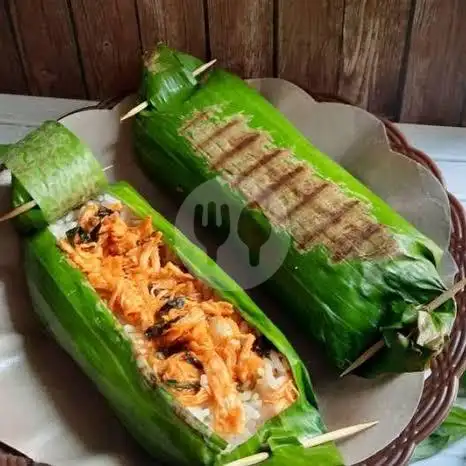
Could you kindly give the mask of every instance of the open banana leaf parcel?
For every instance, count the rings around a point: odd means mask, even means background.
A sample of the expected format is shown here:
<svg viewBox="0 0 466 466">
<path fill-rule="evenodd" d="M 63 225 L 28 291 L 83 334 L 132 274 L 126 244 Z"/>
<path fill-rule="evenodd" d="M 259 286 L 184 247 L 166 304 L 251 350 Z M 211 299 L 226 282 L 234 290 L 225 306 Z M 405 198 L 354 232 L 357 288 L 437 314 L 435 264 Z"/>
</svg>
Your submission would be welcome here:
<svg viewBox="0 0 466 466">
<path fill-rule="evenodd" d="M 267 290 L 281 301 L 283 308 L 296 319 L 302 332 L 319 341 L 333 364 L 342 370 L 382 337 L 386 347 L 360 369 L 365 376 L 423 370 L 447 339 L 455 318 L 455 303 L 452 299 L 429 314 L 422 307 L 446 290 L 437 270 L 442 254 L 441 249 L 344 169 L 316 148 L 271 104 L 239 78 L 217 68 L 194 80 L 192 72 L 203 62 L 160 45 L 146 60 L 139 98 L 149 103 L 148 107 L 137 115 L 134 122 L 134 145 L 140 164 L 153 180 L 181 198 L 199 195 L 198 202 L 205 203 L 203 185 L 213 186 L 211 201 L 235 207 L 242 212 L 237 234 L 256 254 L 269 235 L 274 236 L 279 249 L 288 249 L 282 265 L 265 284 Z M 225 228 L 233 227 L 224 219 Z"/>
<path fill-rule="evenodd" d="M 35 200 L 37 207 L 18 218 L 18 225 L 30 234 L 23 237 L 26 276 L 34 308 L 47 328 L 96 385 L 133 436 L 155 458 L 174 464 L 221 465 L 260 452 L 269 452 L 270 458 L 262 464 L 279 465 L 289 464 L 342 465 L 341 456 L 333 443 L 305 449 L 300 441 L 325 432 L 307 371 L 288 341 L 239 286 L 199 249 L 191 243 L 126 183 L 107 184 L 102 170 L 89 151 L 71 132 L 58 123 L 48 122 L 8 150 L 3 161 L 13 174 L 13 200 L 15 204 Z M 28 163 L 33 155 L 35 164 Z"/>
</svg>

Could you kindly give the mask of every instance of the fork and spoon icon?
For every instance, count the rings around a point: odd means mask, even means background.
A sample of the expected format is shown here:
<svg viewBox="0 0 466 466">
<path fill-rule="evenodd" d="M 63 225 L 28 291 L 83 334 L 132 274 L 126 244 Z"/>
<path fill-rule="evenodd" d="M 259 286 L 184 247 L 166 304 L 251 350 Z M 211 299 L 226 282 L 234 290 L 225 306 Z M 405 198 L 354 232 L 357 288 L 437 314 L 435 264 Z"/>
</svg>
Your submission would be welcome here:
<svg viewBox="0 0 466 466">
<path fill-rule="evenodd" d="M 232 217 L 229 205 L 225 204 L 218 204 L 213 201 L 211 201 L 206 204 L 196 204 L 194 211 L 194 233 L 198 239 L 208 237 L 211 241 L 205 241 L 204 245 L 208 254 L 213 260 L 217 261 L 217 254 L 220 247 L 226 243 L 231 234 L 237 234 L 238 238 L 248 247 L 249 253 L 249 266 L 256 267 L 259 265 L 262 248 L 268 240 L 270 236 L 270 226 L 267 222 L 268 231 L 265 235 L 263 231 L 259 232 L 252 223 L 246 210 L 242 208 L 236 225 L 232 225 L 231 221 Z"/>
<path fill-rule="evenodd" d="M 288 253 L 291 239 L 272 227 L 265 216 L 266 206 L 248 207 L 236 197 L 226 191 L 224 185 L 214 177 L 201 184 L 188 195 L 179 207 L 175 222 L 176 226 L 214 261 L 235 280 L 236 284 L 231 283 L 232 287 L 239 285 L 244 289 L 250 289 L 263 283 L 267 280 L 279 269 Z M 283 212 L 283 206 L 277 202 L 268 206 L 278 213 Z"/>
</svg>

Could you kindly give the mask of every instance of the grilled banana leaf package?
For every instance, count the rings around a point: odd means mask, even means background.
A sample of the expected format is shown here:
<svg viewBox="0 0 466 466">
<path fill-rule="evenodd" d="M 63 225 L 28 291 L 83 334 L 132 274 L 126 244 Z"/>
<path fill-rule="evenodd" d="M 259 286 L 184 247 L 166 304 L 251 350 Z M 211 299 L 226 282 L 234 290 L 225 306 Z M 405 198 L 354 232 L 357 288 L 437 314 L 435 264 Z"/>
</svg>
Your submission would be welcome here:
<svg viewBox="0 0 466 466">
<path fill-rule="evenodd" d="M 288 251 L 281 266 L 265 284 L 267 290 L 278 298 L 286 312 L 299 322 L 300 329 L 321 344 L 334 367 L 344 369 L 374 343 L 383 338 L 386 347 L 361 368 L 361 374 L 368 376 L 424 370 L 432 357 L 444 346 L 455 318 L 455 304 L 452 299 L 429 314 L 422 308 L 447 289 L 438 272 L 442 250 L 347 171 L 313 146 L 273 105 L 238 77 L 219 69 L 208 71 L 196 80 L 188 79 L 202 62 L 161 45 L 146 61 L 139 98 L 148 102 L 148 107 L 137 115 L 133 124 L 134 145 L 138 160 L 154 182 L 164 185 L 171 192 L 190 196 L 206 183 L 215 186 L 215 201 L 237 206 L 241 211 L 241 239 L 256 253 L 269 234 Z"/>
<path fill-rule="evenodd" d="M 28 234 L 23 237 L 25 273 L 34 308 L 46 327 L 95 384 L 132 435 L 156 459 L 173 464 L 221 465 L 258 453 L 267 453 L 268 459 L 262 464 L 279 465 L 288 464 L 343 465 L 343 460 L 333 442 L 305 449 L 301 442 L 325 432 L 306 368 L 288 341 L 239 286 L 141 197 L 131 186 L 123 182 L 109 185 L 101 168 L 88 149 L 74 134 L 58 123 L 49 122 L 6 151 L 5 164 L 13 174 L 13 203 L 35 201 L 36 207 L 18 218 L 18 226 Z M 34 169 L 28 162 L 32 155 L 35 159 Z"/>
</svg>

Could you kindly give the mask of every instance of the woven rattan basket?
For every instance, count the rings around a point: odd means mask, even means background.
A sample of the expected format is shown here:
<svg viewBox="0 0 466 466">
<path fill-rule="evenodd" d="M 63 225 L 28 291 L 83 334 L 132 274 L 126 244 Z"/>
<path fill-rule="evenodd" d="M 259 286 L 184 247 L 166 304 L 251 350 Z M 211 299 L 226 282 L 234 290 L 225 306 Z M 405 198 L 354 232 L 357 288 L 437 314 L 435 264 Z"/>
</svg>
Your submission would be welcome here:
<svg viewBox="0 0 466 466">
<path fill-rule="evenodd" d="M 398 438 L 385 448 L 357 466 L 402 466 L 408 463 L 416 445 L 431 434 L 435 429 L 446 417 L 457 394 L 459 378 L 466 368 L 466 293 L 457 294 L 458 314 L 450 341 L 441 354 L 431 364 L 432 374 L 426 382 L 420 403 L 414 417 Z M 450 250 L 459 268 L 457 279 L 464 277 L 466 273 L 466 220 L 463 208 L 459 201 L 449 193 L 449 198 L 451 207 L 452 231 Z M 410 146 L 398 129 L 390 121 L 382 120 L 385 125 L 387 133 L 392 149 L 414 160 L 428 168 L 440 181 L 444 183 L 441 173 L 433 161 L 424 153 Z M 0 466 L 39 466 L 39 464 L 12 448 L 0 442 Z M 315 95 L 316 100 L 321 101 L 350 103 L 343 99 L 327 95 Z M 110 108 L 121 99 L 113 99 L 100 103 L 97 108 Z"/>
</svg>

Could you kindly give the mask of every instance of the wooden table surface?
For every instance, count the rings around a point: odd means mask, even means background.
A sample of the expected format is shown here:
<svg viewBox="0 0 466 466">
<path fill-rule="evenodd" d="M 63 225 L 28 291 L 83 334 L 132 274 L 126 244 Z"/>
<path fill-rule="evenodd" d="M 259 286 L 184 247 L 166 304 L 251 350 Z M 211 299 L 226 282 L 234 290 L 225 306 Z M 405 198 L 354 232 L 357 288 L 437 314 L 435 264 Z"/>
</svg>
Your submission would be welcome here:
<svg viewBox="0 0 466 466">
<path fill-rule="evenodd" d="M 399 124 L 398 126 L 412 145 L 428 154 L 439 166 L 444 176 L 448 189 L 466 206 L 466 128 L 433 126 L 410 124 Z M 0 144 L 15 142 L 46 119 L 56 119 L 70 112 L 93 105 L 97 102 L 92 101 L 50 98 L 0 94 Z M 466 462 L 466 440 L 455 445 L 436 457 L 417 463 L 417 466 L 464 466 Z"/>
</svg>

